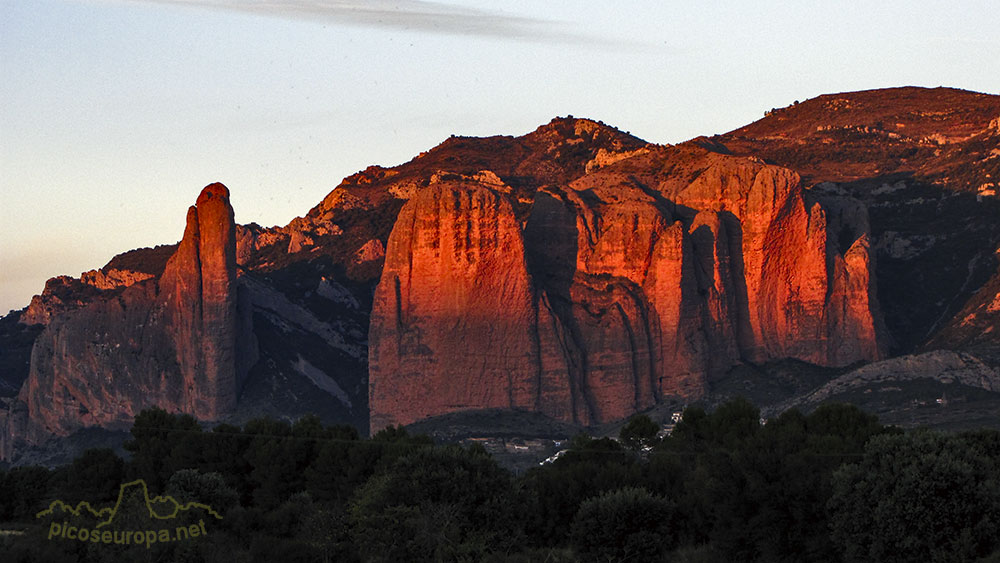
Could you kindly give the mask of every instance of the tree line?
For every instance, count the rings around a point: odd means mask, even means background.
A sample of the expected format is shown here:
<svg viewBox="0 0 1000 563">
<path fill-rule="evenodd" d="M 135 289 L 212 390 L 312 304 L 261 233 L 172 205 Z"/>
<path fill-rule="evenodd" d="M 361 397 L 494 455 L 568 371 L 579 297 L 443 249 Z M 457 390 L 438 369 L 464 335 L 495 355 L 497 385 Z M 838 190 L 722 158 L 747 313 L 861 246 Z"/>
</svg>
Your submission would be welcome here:
<svg viewBox="0 0 1000 563">
<path fill-rule="evenodd" d="M 887 427 L 852 405 L 827 404 L 806 415 L 793 409 L 762 425 L 759 410 L 745 399 L 734 399 L 711 411 L 688 407 L 670 435 L 658 438 L 658 425 L 642 414 L 628 421 L 617 440 L 580 435 L 572 438 L 566 455 L 516 476 L 498 465 L 481 446 L 435 445 L 431 439 L 391 426 L 364 440 L 351 426 L 325 426 L 313 415 L 291 422 L 260 418 L 240 426 L 221 424 L 206 431 L 190 416 L 149 408 L 136 416 L 124 460 L 109 449 L 90 449 L 69 464 L 52 469 L 30 465 L 0 472 L 0 527 L 24 532 L 0 535 L 4 561 L 313 561 L 660 562 L 767 561 L 1000 562 L 1000 432 L 989 430 L 948 433 Z M 154 493 L 207 504 L 224 515 L 209 534 L 196 540 L 143 547 L 47 541 L 34 515 L 54 500 L 108 505 L 116 500 L 120 483 L 142 478 Z"/>
</svg>

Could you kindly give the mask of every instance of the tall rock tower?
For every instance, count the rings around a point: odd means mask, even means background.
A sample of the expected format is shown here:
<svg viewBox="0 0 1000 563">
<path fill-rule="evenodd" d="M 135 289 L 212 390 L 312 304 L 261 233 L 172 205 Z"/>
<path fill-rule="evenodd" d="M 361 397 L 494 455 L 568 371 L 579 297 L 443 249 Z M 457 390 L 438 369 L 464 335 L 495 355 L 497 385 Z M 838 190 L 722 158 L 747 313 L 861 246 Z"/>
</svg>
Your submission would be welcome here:
<svg viewBox="0 0 1000 563">
<path fill-rule="evenodd" d="M 35 342 L 28 377 L 13 405 L 0 419 L 0 457 L 9 459 L 18 443 L 37 444 L 52 436 L 64 436 L 86 426 L 128 428 L 137 412 L 152 406 L 192 415 L 203 420 L 218 420 L 234 410 L 244 377 L 257 358 L 257 343 L 252 331 L 250 302 L 237 283 L 234 213 L 229 201 L 229 189 L 218 183 L 206 186 L 188 212 L 184 237 L 159 278 L 140 281 L 119 291 L 110 291 L 83 307 L 54 317 Z"/>
<path fill-rule="evenodd" d="M 175 253 L 168 263 L 160 282 L 160 290 L 168 322 L 167 327 L 174 343 L 183 384 L 181 410 L 202 419 L 216 419 L 235 408 L 236 398 L 237 295 L 236 264 L 236 243 L 234 213 L 229 201 L 229 190 L 222 184 L 216 183 L 203 188 L 196 205 L 189 208 L 184 236 Z"/>
</svg>

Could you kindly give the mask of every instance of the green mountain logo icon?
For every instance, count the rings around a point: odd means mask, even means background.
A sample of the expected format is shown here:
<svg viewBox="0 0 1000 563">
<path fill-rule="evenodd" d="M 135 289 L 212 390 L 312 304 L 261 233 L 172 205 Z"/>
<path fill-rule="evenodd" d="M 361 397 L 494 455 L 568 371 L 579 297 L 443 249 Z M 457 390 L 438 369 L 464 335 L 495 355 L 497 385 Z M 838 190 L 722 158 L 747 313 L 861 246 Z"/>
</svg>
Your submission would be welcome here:
<svg viewBox="0 0 1000 563">
<path fill-rule="evenodd" d="M 196 502 L 181 503 L 171 496 L 160 496 L 150 497 L 147 484 L 142 478 L 120 485 L 119 494 L 113 507 L 95 509 L 88 501 L 82 501 L 74 507 L 60 500 L 53 501 L 48 508 L 37 513 L 36 518 L 70 514 L 77 517 L 85 517 L 89 516 L 98 520 L 95 529 L 113 524 L 118 516 L 126 513 L 147 515 L 151 520 L 172 520 L 187 512 L 200 509 L 219 520 L 223 517 L 209 505 Z"/>
<path fill-rule="evenodd" d="M 61 500 L 52 501 L 48 508 L 37 513 L 36 519 L 51 518 L 47 539 L 62 539 L 95 543 L 142 546 L 149 548 L 156 543 L 171 542 L 204 536 L 209 532 L 205 527 L 205 518 L 212 517 L 220 521 L 223 517 L 209 505 L 197 502 L 181 503 L 171 496 L 150 496 L 148 487 L 144 480 L 140 479 L 120 485 L 118 497 L 113 506 L 96 508 L 85 500 L 73 506 Z"/>
</svg>

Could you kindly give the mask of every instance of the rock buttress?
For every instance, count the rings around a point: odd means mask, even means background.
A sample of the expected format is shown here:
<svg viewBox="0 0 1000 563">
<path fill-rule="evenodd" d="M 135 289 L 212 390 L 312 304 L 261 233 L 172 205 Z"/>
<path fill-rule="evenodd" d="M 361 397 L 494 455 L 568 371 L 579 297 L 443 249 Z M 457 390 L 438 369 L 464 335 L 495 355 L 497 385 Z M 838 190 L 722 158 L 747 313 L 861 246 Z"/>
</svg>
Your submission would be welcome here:
<svg viewBox="0 0 1000 563">
<path fill-rule="evenodd" d="M 726 220 L 737 313 L 734 330 L 742 359 L 756 362 L 791 357 L 822 365 L 844 366 L 860 360 L 871 361 L 884 357 L 885 337 L 873 282 L 873 255 L 869 247 L 867 214 L 859 202 L 826 200 L 808 205 L 798 177 L 793 171 L 741 159 L 725 159 L 708 167 L 691 184 L 671 195 L 680 207 L 713 211 Z"/>
<path fill-rule="evenodd" d="M 249 302 L 237 289 L 235 228 L 228 189 L 220 183 L 206 187 L 188 213 L 184 236 L 160 278 L 137 282 L 119 293 L 53 318 L 38 338 L 32 351 L 29 375 L 18 396 L 4 429 L 3 456 L 9 458 L 16 443 L 37 444 L 51 436 L 64 436 L 89 425 L 126 429 L 138 412 L 154 405 L 176 412 L 184 412 L 204 420 L 216 420 L 233 410 L 244 375 L 256 359 L 257 349 L 249 314 Z"/>
<path fill-rule="evenodd" d="M 198 197 L 196 206 L 189 208 L 184 236 L 177 250 L 168 263 L 160 282 L 160 290 L 169 333 L 172 337 L 183 382 L 183 411 L 202 419 L 214 420 L 235 408 L 237 384 L 237 336 L 239 332 L 237 307 L 238 297 L 236 271 L 236 236 L 233 210 L 229 202 L 229 190 L 221 184 L 212 184 L 204 189 Z"/>
<path fill-rule="evenodd" d="M 369 352 L 372 430 L 459 410 L 497 407 L 535 410 L 562 420 L 588 424 L 619 420 L 656 404 L 665 394 L 696 398 L 735 364 L 792 357 L 822 365 L 842 365 L 883 357 L 884 337 L 879 321 L 864 207 L 852 200 L 808 203 L 796 173 L 743 158 L 701 155 L 701 170 L 683 183 L 674 174 L 658 185 L 656 174 L 617 174 L 615 163 L 565 185 L 538 189 L 522 230 L 501 187 L 472 180 L 435 183 L 417 192 L 399 215 L 386 252 L 386 269 L 376 293 Z"/>
<path fill-rule="evenodd" d="M 369 338 L 369 401 L 372 432 L 391 424 L 405 424 L 434 415 L 466 409 L 489 408 L 539 409 L 539 399 L 535 299 L 525 264 L 522 234 L 509 203 L 503 195 L 470 179 L 441 179 L 421 191 L 402 208 L 388 241 L 385 266 L 375 295 Z"/>
</svg>

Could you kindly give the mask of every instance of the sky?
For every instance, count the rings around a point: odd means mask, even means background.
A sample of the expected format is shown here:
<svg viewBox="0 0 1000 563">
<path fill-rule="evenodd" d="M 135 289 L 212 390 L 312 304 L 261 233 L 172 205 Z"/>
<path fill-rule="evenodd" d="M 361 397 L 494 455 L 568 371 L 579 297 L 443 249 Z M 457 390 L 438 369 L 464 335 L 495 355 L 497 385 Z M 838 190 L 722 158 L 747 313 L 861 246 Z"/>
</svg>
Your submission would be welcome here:
<svg viewBox="0 0 1000 563">
<path fill-rule="evenodd" d="M 280 226 L 307 212 L 347 176 L 372 164 L 393 167 L 455 135 L 524 135 L 559 115 L 598 119 L 651 142 L 672 143 L 731 130 L 761 118 L 764 111 L 823 94 L 895 86 L 946 86 L 1000 94 L 1000 12 L 992 1 L 756 1 L 736 2 L 510 0 L 505 2 L 397 0 L 0 0 L 0 313 L 25 307 L 47 278 L 99 268 L 120 252 L 180 240 L 186 212 L 204 186 L 217 180 L 229 186 L 237 222 Z"/>
</svg>

